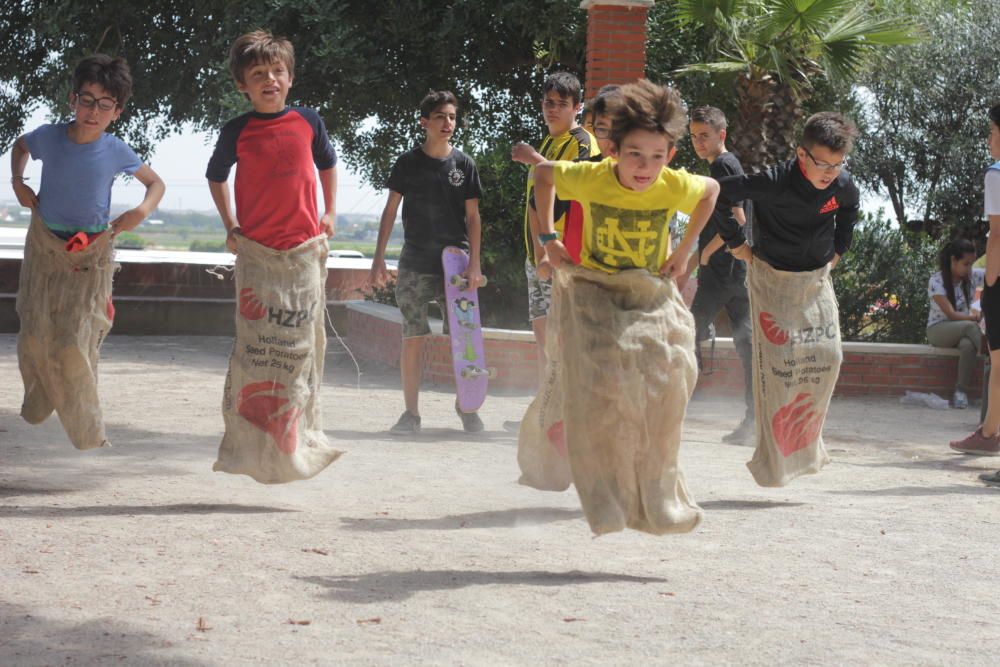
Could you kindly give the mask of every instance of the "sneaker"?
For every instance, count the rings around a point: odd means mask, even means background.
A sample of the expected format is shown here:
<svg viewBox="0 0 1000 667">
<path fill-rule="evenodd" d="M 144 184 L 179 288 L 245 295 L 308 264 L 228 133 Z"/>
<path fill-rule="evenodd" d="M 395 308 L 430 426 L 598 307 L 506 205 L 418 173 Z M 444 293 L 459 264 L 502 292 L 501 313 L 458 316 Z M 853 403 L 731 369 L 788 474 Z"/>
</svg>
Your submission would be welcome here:
<svg viewBox="0 0 1000 667">
<path fill-rule="evenodd" d="M 460 410 L 456 403 L 455 409 L 461 420 L 465 431 L 471 433 L 476 432 L 480 432 L 484 430 L 484 424 L 476 412 L 470 413 L 465 413 Z"/>
<path fill-rule="evenodd" d="M 950 442 L 950 448 L 961 453 L 974 455 L 995 456 L 1000 455 L 1000 433 L 991 437 L 984 437 L 981 425 L 975 432 L 963 440 Z"/>
<path fill-rule="evenodd" d="M 722 441 L 731 444 L 746 444 L 755 434 L 755 420 L 752 418 L 745 418 L 736 429 L 722 437 Z"/>
<path fill-rule="evenodd" d="M 953 395 L 951 402 L 953 408 L 958 409 L 967 409 L 969 405 L 966 393 L 960 390 L 956 390 Z"/>
<path fill-rule="evenodd" d="M 1000 471 L 990 473 L 984 473 L 979 475 L 979 479 L 988 485 L 1000 487 Z"/>
<path fill-rule="evenodd" d="M 411 414 L 407 409 L 401 416 L 395 425 L 389 431 L 391 434 L 398 435 L 412 434 L 419 433 L 421 428 L 421 417 Z"/>
</svg>

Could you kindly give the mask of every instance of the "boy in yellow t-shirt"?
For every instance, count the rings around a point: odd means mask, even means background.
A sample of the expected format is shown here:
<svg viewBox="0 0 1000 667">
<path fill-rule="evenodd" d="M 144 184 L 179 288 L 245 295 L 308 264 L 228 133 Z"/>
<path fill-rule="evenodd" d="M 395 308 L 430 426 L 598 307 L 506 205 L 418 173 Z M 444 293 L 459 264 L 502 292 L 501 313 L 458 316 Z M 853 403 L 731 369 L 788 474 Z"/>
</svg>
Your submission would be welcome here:
<svg viewBox="0 0 1000 667">
<path fill-rule="evenodd" d="M 681 275 L 699 234 L 713 211 L 720 187 L 715 180 L 666 167 L 676 153 L 676 145 L 686 128 L 686 111 L 677 90 L 643 80 L 623 87 L 620 95 L 609 101 L 608 114 L 612 120 L 611 140 L 614 147 L 612 159 L 597 163 L 543 162 L 535 167 L 535 190 L 540 232 L 538 240 L 546 255 L 538 264 L 549 263 L 556 268 L 571 258 L 554 230 L 553 203 L 556 198 L 579 201 L 584 213 L 581 267 L 612 273 L 625 269 L 640 268 L 671 278 Z M 684 237 L 675 253 L 670 254 L 669 221 L 678 212 L 689 214 L 690 220 Z"/>
<path fill-rule="evenodd" d="M 688 256 L 713 210 L 720 189 L 716 181 L 667 167 L 686 128 L 686 111 L 677 91 L 644 80 L 624 87 L 608 101 L 613 157 L 599 163 L 544 162 L 535 168 L 535 194 L 544 256 L 538 268 L 550 263 L 556 270 L 554 283 L 551 351 L 567 361 L 557 365 L 556 389 L 564 394 L 561 411 L 564 450 L 588 523 L 597 535 L 630 527 L 657 535 L 694 530 L 702 514 L 688 493 L 678 461 L 684 412 L 697 378 L 694 322 L 671 278 L 682 275 Z M 571 256 L 555 232 L 552 206 L 556 196 L 578 202 L 584 215 L 579 268 L 571 265 Z M 676 253 L 670 254 L 669 220 L 679 211 L 691 215 L 686 233 Z"/>
</svg>

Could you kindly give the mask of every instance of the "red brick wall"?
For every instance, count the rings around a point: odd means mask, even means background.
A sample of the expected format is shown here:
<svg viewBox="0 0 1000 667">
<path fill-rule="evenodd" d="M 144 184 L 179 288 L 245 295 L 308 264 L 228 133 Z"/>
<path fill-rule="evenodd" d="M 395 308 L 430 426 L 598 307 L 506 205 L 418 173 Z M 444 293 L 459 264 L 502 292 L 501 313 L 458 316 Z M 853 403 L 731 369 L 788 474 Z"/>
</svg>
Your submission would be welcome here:
<svg viewBox="0 0 1000 667">
<path fill-rule="evenodd" d="M 948 399 L 954 389 L 957 372 L 957 355 L 923 346 L 908 346 L 929 353 L 919 354 L 901 354 L 894 352 L 901 346 L 845 343 L 844 360 L 835 394 L 843 396 L 872 395 L 900 396 L 907 390 L 935 393 Z M 537 387 L 536 351 L 534 340 L 526 335 L 517 340 L 493 338 L 487 329 L 485 343 L 487 365 L 497 369 L 497 377 L 489 381 L 493 390 L 533 390 Z M 391 367 L 399 367 L 401 323 L 348 307 L 346 342 L 358 359 L 372 360 Z M 699 377 L 698 390 L 719 394 L 741 395 L 743 391 L 743 370 L 735 350 L 727 339 L 718 343 L 712 361 L 706 345 L 704 352 L 708 368 Z M 447 338 L 439 334 L 428 337 L 424 360 L 424 380 L 447 385 L 454 381 Z M 981 392 L 982 367 L 981 363 L 975 372 L 970 395 L 977 398 Z"/>
<path fill-rule="evenodd" d="M 401 324 L 397 321 L 384 319 L 348 308 L 348 331 L 345 337 L 347 344 L 357 358 L 371 360 L 392 367 L 398 367 L 401 347 Z M 533 390 L 537 385 L 537 371 L 536 348 L 533 341 L 529 343 L 513 340 L 487 338 L 484 342 L 484 351 L 488 367 L 497 369 L 497 377 L 490 380 L 491 387 L 495 389 L 510 389 Z M 423 369 L 424 380 L 439 384 L 453 384 L 454 378 L 448 339 L 439 333 L 428 337 L 425 346 Z"/>
<path fill-rule="evenodd" d="M 585 88 L 585 98 L 592 98 L 602 86 L 609 84 L 625 84 L 645 77 L 647 21 L 647 2 L 636 2 L 632 4 L 601 4 L 599 0 L 595 0 L 588 8 L 587 57 L 587 72 Z"/>
</svg>

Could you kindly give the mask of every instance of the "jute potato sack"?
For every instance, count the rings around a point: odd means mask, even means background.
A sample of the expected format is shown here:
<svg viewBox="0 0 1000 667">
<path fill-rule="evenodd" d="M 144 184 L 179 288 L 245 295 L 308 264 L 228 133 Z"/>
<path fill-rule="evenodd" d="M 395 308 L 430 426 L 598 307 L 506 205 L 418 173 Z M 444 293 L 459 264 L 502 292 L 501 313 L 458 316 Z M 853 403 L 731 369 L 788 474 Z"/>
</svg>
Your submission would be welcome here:
<svg viewBox="0 0 1000 667">
<path fill-rule="evenodd" d="M 564 267 L 555 272 L 553 302 L 558 305 L 555 318 L 550 313 L 548 327 L 555 319 L 559 343 L 561 384 L 564 389 L 562 408 L 565 434 L 573 480 L 592 531 L 597 535 L 621 530 L 627 527 L 657 535 L 693 531 L 703 514 L 688 493 L 678 459 L 683 418 L 698 376 L 694 351 L 695 325 L 673 282 L 661 280 L 644 270 L 629 270 L 613 274 L 576 267 Z"/>
<path fill-rule="evenodd" d="M 92 240 L 86 248 L 76 252 L 67 252 L 65 242 L 51 233 L 40 218 L 34 215 L 27 234 L 16 303 L 21 325 L 16 348 L 25 392 L 20 416 L 32 424 L 41 423 L 55 410 L 73 446 L 82 451 L 108 445 L 97 389 L 99 350 L 112 325 L 114 310 L 111 299 L 113 274 L 116 269 L 111 234 L 106 232 Z"/>
<path fill-rule="evenodd" d="M 838 308 L 828 266 L 809 272 L 789 272 L 777 270 L 756 257 L 747 272 L 753 325 L 753 364 L 757 442 L 754 455 L 747 465 L 759 486 L 782 487 L 800 475 L 818 472 L 829 460 L 822 440 L 822 430 L 839 373 L 842 357 Z"/>
<path fill-rule="evenodd" d="M 343 453 L 332 447 L 323 431 L 319 400 L 326 344 L 325 325 L 325 288 L 328 247 L 326 237 L 317 237 L 289 250 L 273 250 L 239 235 L 235 274 L 237 297 L 236 334 L 223 396 L 225 432 L 213 470 L 247 475 L 264 484 L 283 483 L 313 477 Z"/>
<path fill-rule="evenodd" d="M 520 484 L 547 491 L 565 491 L 572 483 L 572 474 L 569 461 L 563 416 L 563 389 L 560 370 L 561 360 L 558 320 L 559 306 L 554 296 L 547 319 L 546 355 L 547 363 L 544 380 L 521 422 L 519 433 L 517 458 L 521 471 Z"/>
</svg>

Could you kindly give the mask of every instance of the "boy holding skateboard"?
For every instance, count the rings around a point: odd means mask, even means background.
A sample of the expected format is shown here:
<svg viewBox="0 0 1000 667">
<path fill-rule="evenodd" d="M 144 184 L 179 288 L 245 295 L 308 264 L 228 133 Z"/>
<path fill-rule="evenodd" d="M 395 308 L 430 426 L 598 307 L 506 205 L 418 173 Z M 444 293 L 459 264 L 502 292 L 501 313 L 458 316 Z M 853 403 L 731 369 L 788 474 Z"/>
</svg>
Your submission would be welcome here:
<svg viewBox="0 0 1000 667">
<path fill-rule="evenodd" d="M 423 144 L 401 155 L 394 164 L 387 183 L 389 195 L 381 217 L 378 239 L 369 279 L 371 285 L 383 285 L 387 279 L 385 250 L 401 201 L 404 230 L 404 245 L 400 256 L 395 295 L 403 320 L 400 368 L 406 410 L 389 432 L 396 434 L 418 433 L 421 425 L 418 403 L 424 339 L 430 332 L 427 316 L 428 303 L 435 301 L 443 311 L 445 304 L 442 250 L 449 245 L 469 250 L 469 264 L 464 276 L 473 288 L 481 284 L 480 255 L 481 225 L 478 204 L 482 193 L 480 179 L 474 161 L 450 143 L 455 130 L 458 104 L 454 94 L 448 91 L 432 91 L 420 102 L 420 123 L 426 134 Z M 455 406 L 466 432 L 483 431 L 483 424 L 476 413 L 464 413 Z"/>
</svg>

